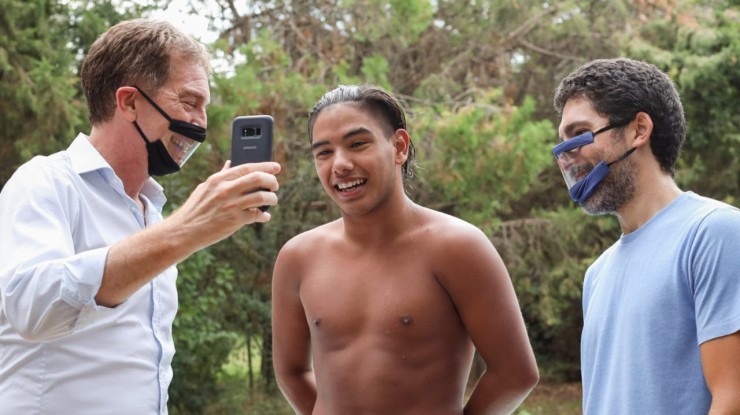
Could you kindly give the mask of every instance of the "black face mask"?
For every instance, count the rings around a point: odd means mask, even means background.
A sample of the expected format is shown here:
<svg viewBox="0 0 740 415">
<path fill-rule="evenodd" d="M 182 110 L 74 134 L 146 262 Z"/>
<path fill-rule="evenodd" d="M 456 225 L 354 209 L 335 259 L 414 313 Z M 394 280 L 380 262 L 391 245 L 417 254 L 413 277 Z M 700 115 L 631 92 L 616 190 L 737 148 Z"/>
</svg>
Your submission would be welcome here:
<svg viewBox="0 0 740 415">
<path fill-rule="evenodd" d="M 159 139 L 153 142 L 148 139 L 141 129 L 136 121 L 132 121 L 135 127 L 145 142 L 148 156 L 148 173 L 153 176 L 160 176 L 170 174 L 179 171 L 181 167 L 170 155 L 163 142 Z M 164 117 L 169 121 L 169 130 L 176 133 L 201 143 L 206 139 L 206 132 L 205 128 L 181 120 L 173 119 L 138 87 L 133 85 L 151 105 Z M 191 155 L 195 150 L 197 146 L 191 150 Z M 184 158 L 183 163 L 187 160 L 188 155 Z"/>
</svg>

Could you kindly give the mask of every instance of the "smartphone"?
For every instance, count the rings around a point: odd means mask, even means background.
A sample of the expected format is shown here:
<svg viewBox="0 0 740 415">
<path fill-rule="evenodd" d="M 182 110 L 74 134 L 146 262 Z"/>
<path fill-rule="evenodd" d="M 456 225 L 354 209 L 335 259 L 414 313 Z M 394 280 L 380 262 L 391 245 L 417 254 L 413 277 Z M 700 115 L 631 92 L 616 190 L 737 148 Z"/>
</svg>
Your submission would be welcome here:
<svg viewBox="0 0 740 415">
<path fill-rule="evenodd" d="M 246 163 L 251 163 L 269 161 L 273 160 L 273 137 L 274 119 L 269 115 L 251 115 L 249 116 L 239 116 L 234 119 L 232 123 L 231 165 L 234 166 Z M 259 208 L 265 212 L 270 206 L 263 206 Z"/>
<path fill-rule="evenodd" d="M 233 167 L 240 164 L 268 161 L 271 161 L 273 157 L 273 135 L 274 119 L 269 115 L 252 115 L 250 116 L 238 116 L 233 120 L 232 127 L 231 163 Z"/>
</svg>

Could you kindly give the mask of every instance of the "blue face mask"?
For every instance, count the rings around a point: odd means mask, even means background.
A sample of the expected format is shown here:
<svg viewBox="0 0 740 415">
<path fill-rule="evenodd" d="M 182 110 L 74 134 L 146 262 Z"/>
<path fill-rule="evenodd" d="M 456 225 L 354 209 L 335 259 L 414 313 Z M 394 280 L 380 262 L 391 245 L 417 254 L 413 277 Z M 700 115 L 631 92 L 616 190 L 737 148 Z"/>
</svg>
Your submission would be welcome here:
<svg viewBox="0 0 740 415">
<path fill-rule="evenodd" d="M 607 163 L 603 161 L 599 162 L 588 174 L 579 180 L 577 178 L 577 170 L 572 162 L 572 156 L 569 152 L 586 145 L 593 143 L 596 135 L 614 128 L 622 126 L 627 123 L 620 123 L 615 125 L 609 125 L 595 132 L 587 132 L 560 143 L 553 147 L 552 152 L 560 168 L 568 188 L 571 199 L 581 205 L 585 203 L 609 173 L 611 165 L 629 156 L 637 148 L 633 148 L 627 151 L 614 161 Z"/>
<path fill-rule="evenodd" d="M 146 143 L 146 147 L 148 156 L 148 171 L 150 175 L 161 176 L 179 171 L 181 167 L 189 158 L 206 138 L 206 131 L 203 127 L 180 120 L 173 119 L 139 88 L 134 86 L 151 105 L 165 118 L 170 122 L 169 129 L 179 135 L 187 138 L 182 140 L 179 146 L 182 154 L 178 157 L 179 161 L 175 161 L 160 138 L 153 142 L 148 139 L 141 129 L 136 121 L 133 122 L 135 127 Z"/>
</svg>

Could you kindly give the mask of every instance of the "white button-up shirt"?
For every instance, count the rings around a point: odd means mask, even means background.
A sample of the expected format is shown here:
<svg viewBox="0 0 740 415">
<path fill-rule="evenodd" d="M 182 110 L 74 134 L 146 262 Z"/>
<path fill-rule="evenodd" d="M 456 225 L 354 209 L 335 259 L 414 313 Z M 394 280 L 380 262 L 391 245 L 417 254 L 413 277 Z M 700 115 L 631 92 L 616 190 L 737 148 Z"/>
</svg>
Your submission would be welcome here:
<svg viewBox="0 0 740 415">
<path fill-rule="evenodd" d="M 162 220 L 161 209 L 165 201 L 161 186 L 150 178 L 140 194 L 146 213 L 145 218 L 136 202 L 126 195 L 121 181 L 84 135 L 80 134 L 67 150 L 47 157 L 36 157 L 19 168 L 0 193 L 0 414 L 142 415 L 167 413 L 167 390 L 172 377 L 171 361 L 175 351 L 171 331 L 177 309 L 176 268 L 171 267 L 140 289 L 125 302 L 114 309 L 96 305 L 94 298 L 101 284 L 108 248 L 117 241 Z"/>
</svg>

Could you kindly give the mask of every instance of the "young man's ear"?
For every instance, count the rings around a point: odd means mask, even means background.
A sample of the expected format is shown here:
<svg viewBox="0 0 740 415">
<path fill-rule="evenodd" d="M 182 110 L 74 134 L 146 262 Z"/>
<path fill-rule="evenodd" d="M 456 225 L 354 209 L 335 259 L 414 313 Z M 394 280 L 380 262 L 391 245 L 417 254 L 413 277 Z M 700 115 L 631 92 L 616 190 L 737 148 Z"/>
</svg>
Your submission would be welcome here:
<svg viewBox="0 0 740 415">
<path fill-rule="evenodd" d="M 410 146 L 410 137 L 408 133 L 405 129 L 397 129 L 391 139 L 393 142 L 395 148 L 396 158 L 396 163 L 401 164 L 405 163 L 408 157 L 409 150 Z"/>
</svg>

